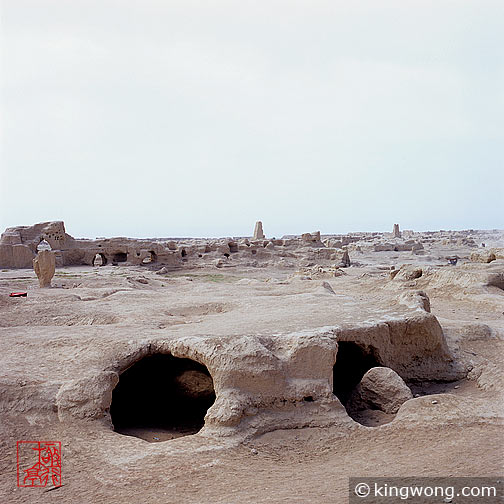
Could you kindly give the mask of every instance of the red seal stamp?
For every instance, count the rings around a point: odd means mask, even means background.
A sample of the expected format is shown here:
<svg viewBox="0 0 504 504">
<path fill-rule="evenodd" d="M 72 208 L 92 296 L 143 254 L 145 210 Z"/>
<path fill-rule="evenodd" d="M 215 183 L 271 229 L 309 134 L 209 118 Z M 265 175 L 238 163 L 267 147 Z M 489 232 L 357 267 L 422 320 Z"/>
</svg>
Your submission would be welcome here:
<svg viewBox="0 0 504 504">
<path fill-rule="evenodd" d="M 57 487 L 61 486 L 61 442 L 57 441 L 17 441 L 17 487 L 45 487 L 50 486 Z"/>
</svg>

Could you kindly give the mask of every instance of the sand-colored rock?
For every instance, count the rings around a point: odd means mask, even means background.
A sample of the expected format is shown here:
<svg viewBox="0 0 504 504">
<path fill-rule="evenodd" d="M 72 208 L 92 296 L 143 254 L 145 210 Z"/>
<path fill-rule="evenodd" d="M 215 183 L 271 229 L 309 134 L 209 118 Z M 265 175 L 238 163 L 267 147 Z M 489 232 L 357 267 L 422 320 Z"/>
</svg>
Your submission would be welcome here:
<svg viewBox="0 0 504 504">
<path fill-rule="evenodd" d="M 489 263 L 496 260 L 496 256 L 494 252 L 490 251 L 487 251 L 483 252 L 472 252 L 470 256 L 470 260 L 473 262 Z"/>
<path fill-rule="evenodd" d="M 402 264 L 398 270 L 393 270 L 391 273 L 391 279 L 399 281 L 409 281 L 414 280 L 421 277 L 423 273 L 423 269 L 415 265 L 407 264 Z"/>
<path fill-rule="evenodd" d="M 374 367 L 367 371 L 361 381 L 352 394 L 350 401 L 352 407 L 358 409 L 367 407 L 370 408 L 377 408 L 387 413 L 396 413 L 404 402 L 413 398 L 412 392 L 401 377 L 392 369 L 385 367 Z"/>
<path fill-rule="evenodd" d="M 348 251 L 349 250 L 345 250 L 342 257 L 340 264 L 340 267 L 344 267 L 345 268 L 350 267 L 351 263 L 350 258 Z"/>
<path fill-rule="evenodd" d="M 430 313 L 431 311 L 430 300 L 427 294 L 423 291 L 409 291 L 402 293 L 399 297 L 399 302 L 410 308 L 415 309 L 420 309 L 426 312 Z"/>
<path fill-rule="evenodd" d="M 51 287 L 51 281 L 55 273 L 55 267 L 56 263 L 55 258 L 55 252 L 48 250 L 40 250 L 37 255 L 33 261 L 33 267 L 36 274 L 39 280 L 39 284 L 41 288 Z"/>
</svg>

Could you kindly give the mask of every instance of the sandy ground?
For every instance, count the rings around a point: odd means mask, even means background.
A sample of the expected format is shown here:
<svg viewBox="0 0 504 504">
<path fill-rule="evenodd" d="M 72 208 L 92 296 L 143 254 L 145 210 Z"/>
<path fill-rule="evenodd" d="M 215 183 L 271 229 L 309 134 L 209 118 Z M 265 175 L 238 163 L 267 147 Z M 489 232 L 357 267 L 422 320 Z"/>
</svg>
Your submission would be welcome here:
<svg viewBox="0 0 504 504">
<path fill-rule="evenodd" d="M 339 299 L 339 320 L 380 318 L 404 310 L 395 300 L 399 291 L 389 283 L 387 271 L 378 268 L 401 260 L 397 253 L 358 259 L 365 265 L 348 268 L 344 276 L 328 280 L 338 298 L 325 296 L 320 280 L 292 280 L 293 271 L 260 268 L 197 269 L 160 275 L 143 267 L 58 268 L 51 290 L 39 290 L 32 270 L 13 270 L 0 272 L 0 331 L 2 359 L 1 385 L 9 402 L 3 401 L 1 412 L 0 488 L 1 502 L 12 503 L 253 503 L 347 503 L 349 476 L 495 476 L 503 474 L 504 448 L 502 394 L 504 323 L 504 295 L 494 290 L 478 292 L 419 279 L 415 286 L 429 293 L 433 314 L 441 321 L 451 352 L 479 372 L 451 383 L 426 382 L 412 385 L 412 391 L 419 396 L 405 403 L 395 417 L 372 412 L 357 422 L 321 428 L 280 429 L 253 437 L 234 436 L 215 438 L 201 434 L 178 437 L 180 433 L 140 428 L 126 437 L 99 421 L 59 422 L 55 412 L 49 410 L 37 391 L 57 389 L 65 373 L 72 373 L 61 363 L 80 354 L 83 365 L 93 352 L 93 359 L 102 359 L 99 340 L 123 342 L 164 331 L 197 334 L 219 331 L 228 336 L 245 331 L 241 322 L 247 313 L 247 332 L 273 334 L 280 329 L 286 332 L 330 324 L 334 313 L 327 305 Z M 63 487 L 41 489 L 16 487 L 16 441 L 26 439 L 54 439 L 63 442 Z M 8 298 L 9 291 L 28 291 L 28 298 Z M 418 262 L 432 264 L 432 258 L 418 257 Z M 15 402 L 16 387 L 25 388 Z M 305 308 L 293 311 L 293 300 Z M 32 399 L 35 409 L 23 408 Z"/>
</svg>

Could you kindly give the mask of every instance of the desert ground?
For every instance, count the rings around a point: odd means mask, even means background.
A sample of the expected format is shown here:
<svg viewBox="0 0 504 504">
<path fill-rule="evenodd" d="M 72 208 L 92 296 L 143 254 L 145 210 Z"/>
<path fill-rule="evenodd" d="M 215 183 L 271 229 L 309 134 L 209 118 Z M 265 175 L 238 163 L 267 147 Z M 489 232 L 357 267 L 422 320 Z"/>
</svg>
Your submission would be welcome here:
<svg viewBox="0 0 504 504">
<path fill-rule="evenodd" d="M 102 256 L 86 242 L 86 254 L 61 253 L 49 288 L 41 288 L 33 268 L 3 267 L 0 273 L 0 494 L 4 503 L 318 503 L 348 503 L 349 476 L 500 476 L 503 472 L 504 231 L 472 231 L 456 232 L 355 234 L 352 240 L 331 236 L 209 240 L 172 239 L 158 242 L 155 254 L 140 246 L 139 261 L 130 261 L 132 242 L 121 257 L 115 249 Z M 62 486 L 37 488 L 17 487 L 17 440 L 56 440 L 61 442 Z M 400 384 L 393 389 L 382 383 L 376 399 L 365 396 L 363 375 L 375 367 L 392 369 Z M 64 264 L 78 257 L 91 264 Z M 26 297 L 9 297 L 13 292 L 27 292 Z M 39 234 L 33 244 L 52 236 Z M 163 249 L 173 254 L 165 262 Z"/>
</svg>

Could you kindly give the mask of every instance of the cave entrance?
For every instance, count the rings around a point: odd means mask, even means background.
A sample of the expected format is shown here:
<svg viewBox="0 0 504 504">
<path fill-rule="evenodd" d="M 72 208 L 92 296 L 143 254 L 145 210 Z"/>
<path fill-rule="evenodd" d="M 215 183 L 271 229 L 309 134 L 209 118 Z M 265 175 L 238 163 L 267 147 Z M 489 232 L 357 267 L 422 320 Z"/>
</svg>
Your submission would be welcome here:
<svg viewBox="0 0 504 504">
<path fill-rule="evenodd" d="M 196 433 L 203 427 L 205 414 L 216 399 L 212 379 L 206 367 L 190 359 L 174 357 L 168 354 L 154 354 L 141 359 L 121 374 L 117 385 L 113 391 L 110 412 L 115 432 L 138 437 L 153 442 L 175 438 Z"/>
<path fill-rule="evenodd" d="M 333 369 L 333 392 L 345 407 L 353 390 L 360 382 L 365 373 L 373 367 L 377 367 L 382 365 L 379 361 L 377 355 L 377 351 L 375 347 L 361 345 L 354 342 L 342 341 L 338 343 L 338 351 L 335 363 Z"/>
<path fill-rule="evenodd" d="M 146 256 L 142 261 L 142 264 L 151 264 L 157 262 L 157 254 L 153 251 L 149 251 Z M 141 255 L 139 254 L 141 253 L 137 253 L 137 256 Z"/>
<path fill-rule="evenodd" d="M 112 260 L 114 263 L 125 262 L 127 261 L 127 253 L 122 252 L 118 252 L 113 255 L 113 260 Z"/>
</svg>

